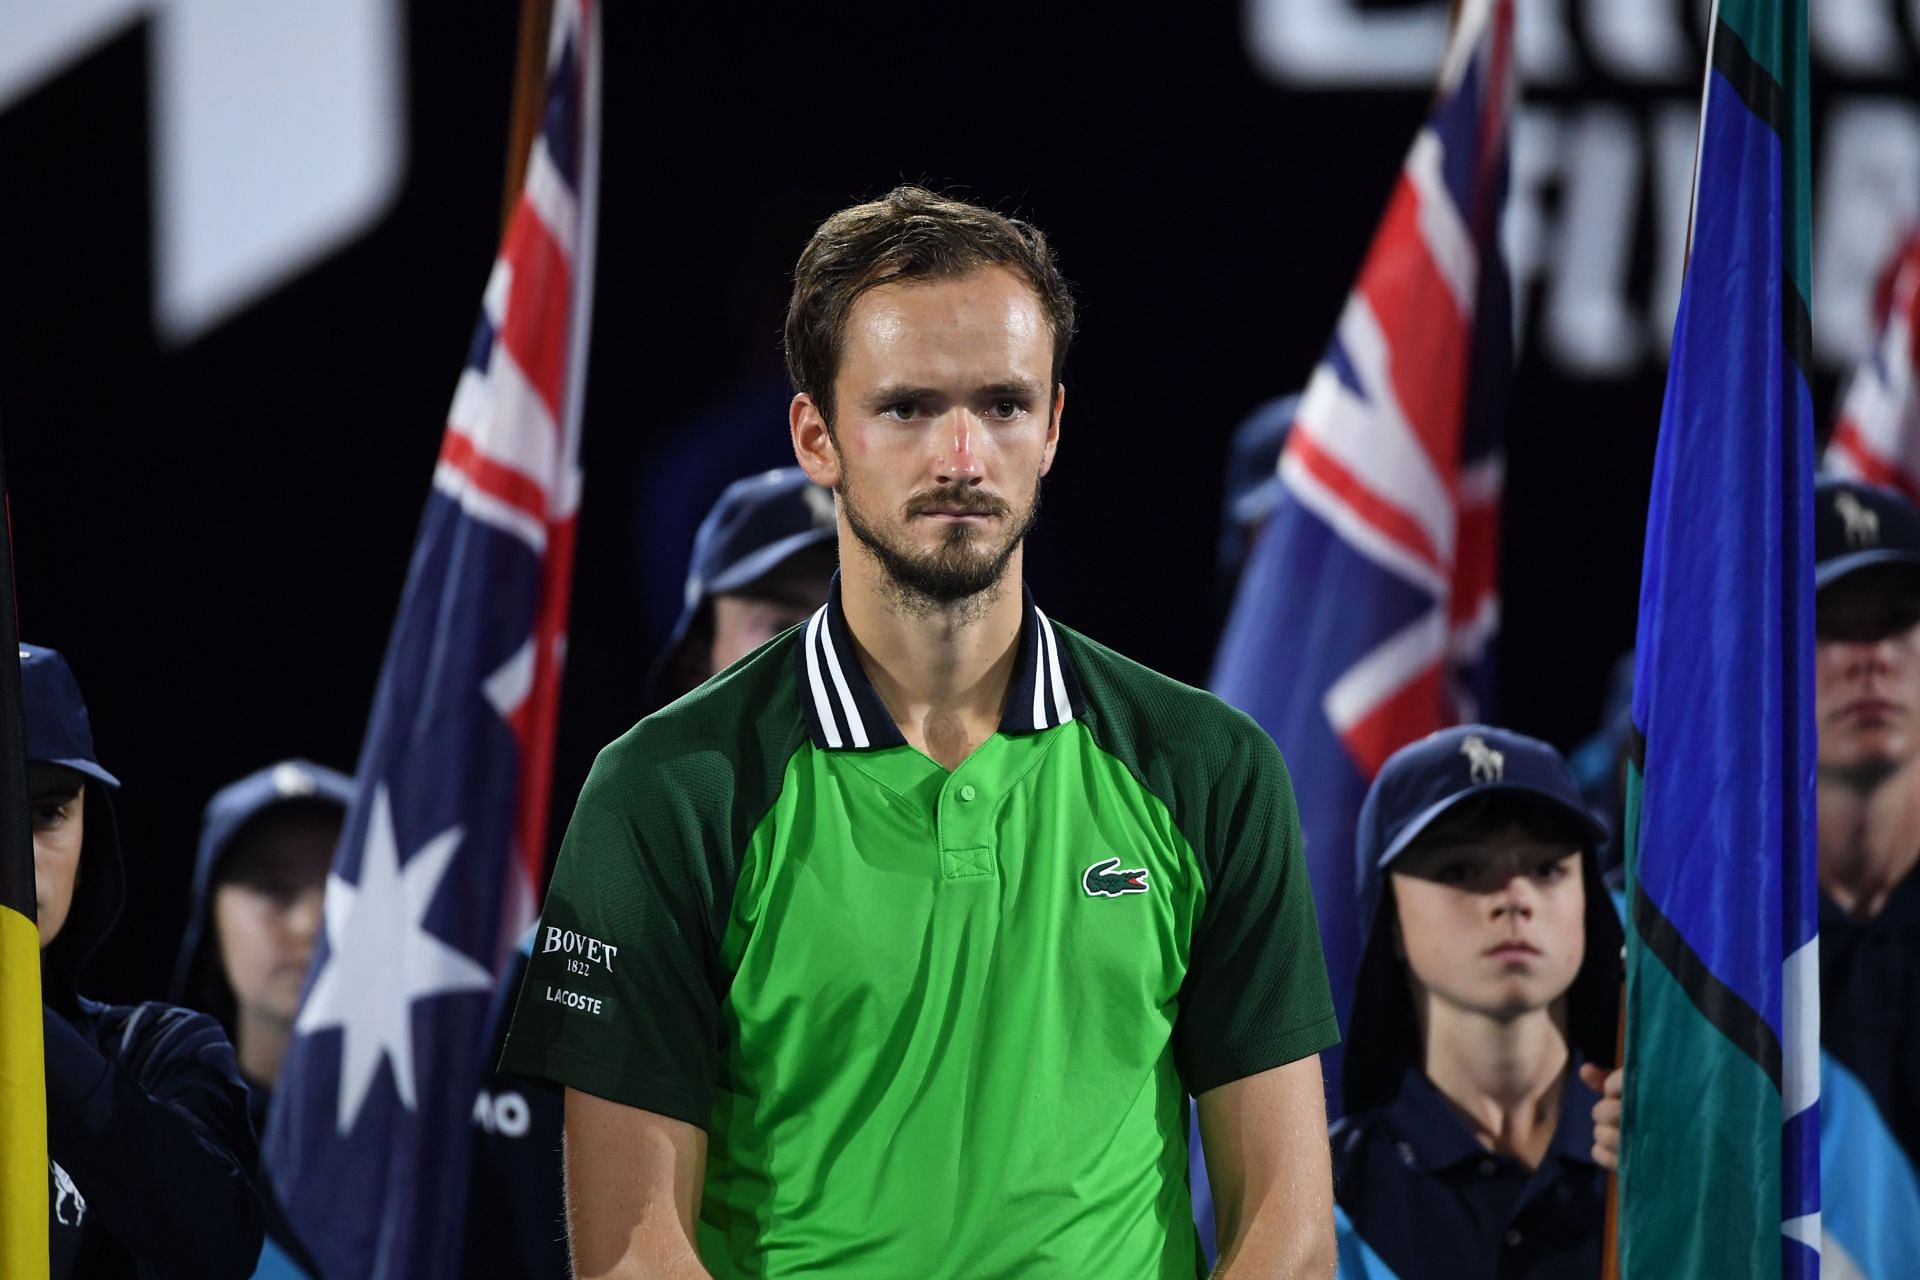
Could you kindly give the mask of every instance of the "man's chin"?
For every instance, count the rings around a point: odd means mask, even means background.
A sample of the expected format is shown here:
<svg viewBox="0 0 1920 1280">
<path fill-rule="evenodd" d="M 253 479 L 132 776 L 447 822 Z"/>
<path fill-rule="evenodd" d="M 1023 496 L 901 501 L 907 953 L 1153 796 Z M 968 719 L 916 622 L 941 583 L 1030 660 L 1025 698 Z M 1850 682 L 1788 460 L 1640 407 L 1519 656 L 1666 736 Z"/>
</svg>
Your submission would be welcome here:
<svg viewBox="0 0 1920 1280">
<path fill-rule="evenodd" d="M 1827 744 L 1829 749 L 1821 752 L 1817 768 L 1821 779 L 1865 790 L 1874 788 L 1916 761 L 1916 744 L 1905 731 L 1868 730 L 1852 733 L 1844 743 Z"/>
</svg>

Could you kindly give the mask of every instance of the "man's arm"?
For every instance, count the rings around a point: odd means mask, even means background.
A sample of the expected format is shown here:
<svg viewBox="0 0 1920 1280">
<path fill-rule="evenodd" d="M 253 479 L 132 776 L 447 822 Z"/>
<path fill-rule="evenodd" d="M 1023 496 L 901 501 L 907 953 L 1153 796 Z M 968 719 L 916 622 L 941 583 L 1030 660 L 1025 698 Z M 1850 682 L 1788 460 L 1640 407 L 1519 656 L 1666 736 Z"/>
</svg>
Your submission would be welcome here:
<svg viewBox="0 0 1920 1280">
<path fill-rule="evenodd" d="M 565 1095 L 565 1174 L 570 1246 L 577 1280 L 709 1280 L 698 1258 L 694 1233 L 706 1163 L 707 1133 L 694 1125 L 569 1088 Z"/>
<path fill-rule="evenodd" d="M 1217 1280 L 1334 1277 L 1336 1260 L 1333 1199 L 1322 1077 L 1317 1054 L 1224 1084 L 1198 1096 L 1199 1123 L 1215 1209 L 1220 1263 L 1214 1274 Z"/>
</svg>

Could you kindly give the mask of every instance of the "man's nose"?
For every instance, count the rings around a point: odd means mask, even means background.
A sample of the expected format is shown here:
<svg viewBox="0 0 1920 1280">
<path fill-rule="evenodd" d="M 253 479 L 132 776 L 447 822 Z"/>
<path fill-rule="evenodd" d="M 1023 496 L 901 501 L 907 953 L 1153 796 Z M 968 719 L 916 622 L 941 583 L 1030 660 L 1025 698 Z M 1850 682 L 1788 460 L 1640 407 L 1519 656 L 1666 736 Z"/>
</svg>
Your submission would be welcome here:
<svg viewBox="0 0 1920 1280">
<path fill-rule="evenodd" d="M 1846 657 L 1845 668 L 1847 675 L 1854 678 L 1884 675 L 1891 670 L 1895 650 L 1899 642 L 1899 636 L 1889 636 L 1878 639 L 1847 642 L 1844 652 Z"/>
<path fill-rule="evenodd" d="M 957 482 L 978 483 L 983 477 L 983 463 L 975 450 L 981 425 L 972 410 L 958 405 L 947 413 L 937 427 L 941 451 L 936 461 L 937 479 L 942 485 Z"/>
<path fill-rule="evenodd" d="M 1537 905 L 1537 892 L 1531 877 L 1523 873 L 1512 874 L 1494 893 L 1494 919 L 1502 919 L 1516 915 L 1522 919 L 1530 919 L 1534 913 Z"/>
</svg>

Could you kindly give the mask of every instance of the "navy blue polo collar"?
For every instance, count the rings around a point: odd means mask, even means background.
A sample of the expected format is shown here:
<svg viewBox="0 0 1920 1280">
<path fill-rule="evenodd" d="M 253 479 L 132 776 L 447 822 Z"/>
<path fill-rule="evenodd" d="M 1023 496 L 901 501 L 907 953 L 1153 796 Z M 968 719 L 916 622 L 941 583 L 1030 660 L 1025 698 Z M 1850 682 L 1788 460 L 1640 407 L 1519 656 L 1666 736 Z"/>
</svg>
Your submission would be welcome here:
<svg viewBox="0 0 1920 1280">
<path fill-rule="evenodd" d="M 1472 1161 L 1498 1157 L 1480 1144 L 1425 1073 L 1416 1067 L 1407 1070 L 1395 1099 L 1385 1110 L 1385 1118 L 1394 1134 L 1401 1157 L 1410 1166 L 1432 1174 Z M 1594 1166 L 1591 1151 L 1593 1140 L 1592 1109 L 1599 1096 L 1578 1078 L 1578 1055 L 1569 1066 L 1554 1134 L 1542 1163 L 1558 1158 Z"/>
<path fill-rule="evenodd" d="M 906 741 L 861 667 L 843 609 L 840 577 L 835 575 L 827 602 L 803 625 L 796 651 L 796 687 L 815 747 L 845 751 L 903 746 Z M 1063 725 L 1085 713 L 1085 700 L 1070 657 L 1051 622 L 1037 606 L 1022 583 L 1024 617 L 1013 671 L 998 731 L 1005 734 L 1033 733 Z"/>
</svg>

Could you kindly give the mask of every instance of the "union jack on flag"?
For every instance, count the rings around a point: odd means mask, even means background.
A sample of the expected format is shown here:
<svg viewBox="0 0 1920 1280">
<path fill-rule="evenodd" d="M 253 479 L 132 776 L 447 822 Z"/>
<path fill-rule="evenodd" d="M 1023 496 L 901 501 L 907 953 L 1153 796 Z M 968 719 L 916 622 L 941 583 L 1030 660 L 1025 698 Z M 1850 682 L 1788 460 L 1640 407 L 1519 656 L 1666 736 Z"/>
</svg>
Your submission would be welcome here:
<svg viewBox="0 0 1920 1280">
<path fill-rule="evenodd" d="M 543 116 L 456 391 L 358 765 L 355 794 L 327 885 L 324 926 L 267 1130 L 266 1163 L 290 1220 L 329 1277 L 430 1280 L 459 1272 L 474 1100 L 488 1063 L 487 1017 L 495 977 L 533 917 L 545 854 L 546 819 L 581 475 L 578 460 L 593 272 L 599 119 L 599 27 L 595 0 L 560 0 L 553 9 Z"/>
<path fill-rule="evenodd" d="M 1501 448 L 1513 358 L 1510 286 L 1497 238 L 1508 185 L 1508 125 L 1516 95 L 1511 0 L 1466 0 L 1446 48 L 1434 110 L 1415 139 L 1330 345 L 1306 389 L 1278 465 L 1283 495 L 1251 551 L 1215 662 L 1213 690 L 1251 714 L 1276 738 L 1292 774 L 1336 1005 L 1345 1021 L 1358 955 L 1353 831 L 1368 783 L 1394 749 L 1454 722 L 1480 717 L 1490 678 L 1490 646 L 1498 624 L 1497 521 L 1503 476 Z M 1328 1056 L 1331 1103 L 1339 1114 L 1338 1049 Z"/>
<path fill-rule="evenodd" d="M 1920 504 L 1920 356 L 1920 231 L 1918 227 L 1899 249 L 1882 282 L 1880 293 L 1881 325 L 1873 352 L 1857 369 L 1842 395 L 1837 423 L 1823 459 L 1824 469 L 1849 478 L 1894 489 Z"/>
</svg>

